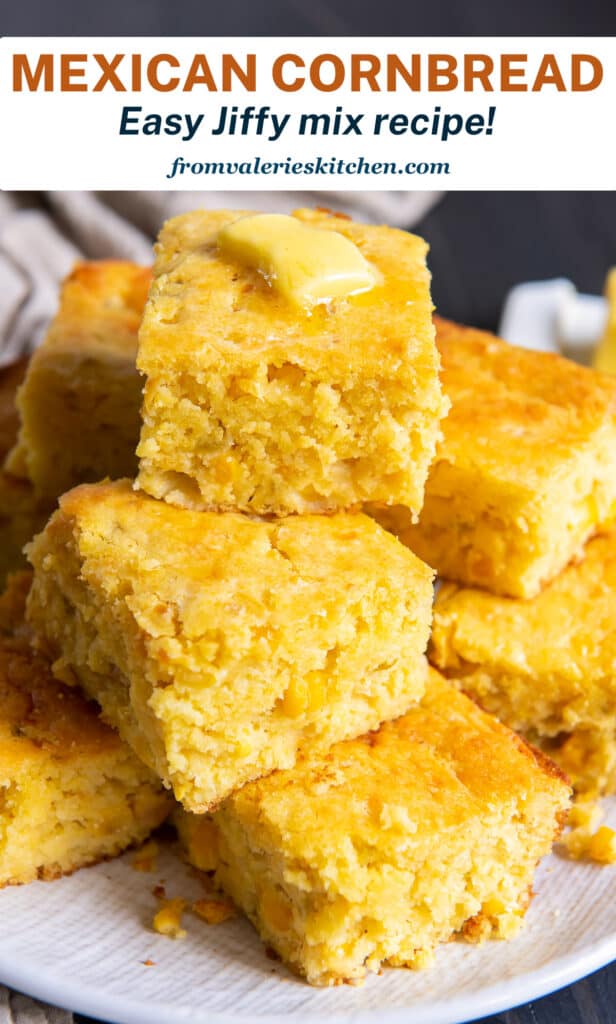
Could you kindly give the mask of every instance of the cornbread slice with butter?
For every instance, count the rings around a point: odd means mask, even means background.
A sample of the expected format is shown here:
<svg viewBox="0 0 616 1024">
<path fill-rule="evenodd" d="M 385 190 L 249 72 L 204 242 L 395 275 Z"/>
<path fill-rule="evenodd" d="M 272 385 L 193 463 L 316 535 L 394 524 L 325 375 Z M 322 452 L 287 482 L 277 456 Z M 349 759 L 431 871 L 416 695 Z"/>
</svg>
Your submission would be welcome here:
<svg viewBox="0 0 616 1024">
<path fill-rule="evenodd" d="M 355 295 L 372 289 L 377 284 L 377 275 L 353 241 L 337 231 L 328 231 L 303 223 L 299 218 L 280 214 L 256 214 L 233 220 L 218 233 L 218 246 L 222 255 L 260 272 L 271 287 L 303 312 L 310 312 L 315 305 Z"/>
<path fill-rule="evenodd" d="M 156 249 L 154 280 L 139 336 L 138 367 L 146 376 L 138 483 L 147 493 L 184 507 L 264 513 L 321 512 L 354 507 L 365 501 L 406 504 L 415 514 L 421 508 L 425 480 L 446 408 L 438 379 L 439 361 L 434 343 L 425 242 L 405 232 L 356 224 L 342 217 L 304 210 L 284 219 L 285 229 L 271 227 L 272 218 L 225 210 L 195 212 L 175 218 L 164 225 Z"/>
<path fill-rule="evenodd" d="M 119 853 L 134 843 L 141 842 L 169 814 L 170 800 L 157 778 L 100 718 L 99 710 L 76 690 L 54 680 L 48 660 L 32 651 L 24 634 L 23 604 L 27 587 L 27 573 L 15 578 L 0 602 L 0 885 L 27 883 L 38 878 L 51 879 Z"/>
<path fill-rule="evenodd" d="M 358 734 L 404 712 L 423 692 L 427 669 L 424 656 L 431 618 L 432 572 L 394 538 L 364 515 L 296 516 L 269 523 L 235 513 L 192 512 L 150 498 L 126 482 L 82 486 L 60 498 L 60 508 L 28 550 L 36 572 L 29 602 L 29 617 L 40 643 L 58 659 L 54 668 L 61 678 L 76 681 L 100 704 L 106 717 L 190 810 L 205 810 L 238 786 L 273 769 L 291 766 L 304 748 L 326 749 L 332 742 Z"/>
<path fill-rule="evenodd" d="M 616 793 L 616 532 L 589 541 L 582 561 L 567 568 L 534 599 L 527 601 L 498 597 L 479 590 L 447 584 L 441 588 L 436 598 L 430 656 L 435 664 L 484 707 L 547 751 L 567 772 L 580 792 Z"/>
<path fill-rule="evenodd" d="M 580 366 L 558 356 L 516 348 L 487 333 L 438 320 L 437 341 L 443 362 L 443 385 L 452 405 L 426 488 L 426 500 L 417 526 L 411 526 L 408 512 L 394 509 L 387 520 L 377 511 L 375 515 L 445 578 L 513 597 L 532 598 L 574 558 L 581 555 L 586 540 L 616 520 L 616 379 Z"/>
<path fill-rule="evenodd" d="M 7 574 L 24 567 L 26 563 L 23 547 L 44 524 L 52 508 L 51 503 L 37 500 L 30 483 L 0 469 L 0 588 L 4 586 Z M 24 378 L 28 367 L 28 359 L 23 359 L 0 370 L 0 465 L 15 442 L 18 430 L 19 420 L 16 405 L 16 393 Z"/>
<path fill-rule="evenodd" d="M 123 261 L 80 262 L 63 284 L 58 312 L 41 346 L 35 351 L 17 399 L 21 422 L 17 444 L 7 458 L 5 468 L 14 475 L 30 480 L 37 498 L 50 501 L 77 484 L 112 477 L 135 476 L 137 464 L 135 451 L 139 435 L 141 392 L 141 381 L 136 369 L 137 334 L 151 277 L 150 270 Z"/>
<path fill-rule="evenodd" d="M 437 945 L 460 933 L 471 941 L 490 936 L 510 937 L 520 926 L 529 900 L 535 867 L 561 830 L 571 791 L 556 767 L 432 671 L 423 701 L 404 716 L 358 739 L 335 745 L 327 754 L 306 756 L 290 771 L 276 772 L 233 793 L 211 817 L 176 812 L 176 823 L 189 860 L 202 870 L 216 870 L 216 880 L 254 923 L 264 941 L 313 985 L 328 985 L 359 978 L 383 965 L 420 967 L 428 963 Z"/>
</svg>

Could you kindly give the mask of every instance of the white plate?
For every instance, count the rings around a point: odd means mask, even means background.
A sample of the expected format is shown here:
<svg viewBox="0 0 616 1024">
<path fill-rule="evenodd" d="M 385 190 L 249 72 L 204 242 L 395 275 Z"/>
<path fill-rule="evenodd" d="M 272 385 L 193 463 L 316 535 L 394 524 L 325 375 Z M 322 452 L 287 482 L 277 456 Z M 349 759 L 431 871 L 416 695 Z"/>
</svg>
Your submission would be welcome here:
<svg viewBox="0 0 616 1024">
<path fill-rule="evenodd" d="M 168 847 L 162 850 L 154 873 L 135 872 L 130 855 L 59 881 L 6 889 L 0 893 L 0 980 L 32 996 L 117 1024 L 267 1024 L 291 1019 L 298 1024 L 408 1023 L 411 1010 L 413 1024 L 456 1024 L 515 1006 L 569 984 L 616 958 L 616 868 L 570 862 L 554 854 L 541 865 L 525 929 L 511 942 L 490 942 L 478 947 L 459 942 L 448 944 L 439 951 L 436 966 L 426 971 L 388 970 L 359 988 L 312 989 L 266 957 L 262 945 L 248 924 L 239 919 L 211 927 L 189 914 L 184 918 L 189 937 L 179 942 L 153 934 L 149 925 L 157 904 L 151 889 L 164 879 L 167 895 L 199 896 L 201 886 Z M 616 798 L 609 799 L 608 819 L 616 826 Z M 156 966 L 142 964 L 150 958 Z"/>
</svg>

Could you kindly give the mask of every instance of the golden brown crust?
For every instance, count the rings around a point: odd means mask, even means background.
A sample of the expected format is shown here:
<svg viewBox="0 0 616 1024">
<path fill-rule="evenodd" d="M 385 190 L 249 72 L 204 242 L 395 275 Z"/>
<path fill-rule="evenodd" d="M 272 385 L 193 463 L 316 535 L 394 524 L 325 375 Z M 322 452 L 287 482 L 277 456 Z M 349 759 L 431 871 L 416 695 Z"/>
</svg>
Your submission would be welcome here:
<svg viewBox="0 0 616 1024">
<path fill-rule="evenodd" d="M 118 735 L 101 721 L 98 706 L 84 699 L 80 692 L 65 686 L 54 679 L 48 661 L 30 650 L 23 640 L 4 637 L 0 639 L 0 705 L 1 709 L 0 734 L 2 741 L 0 752 L 0 765 L 6 771 L 12 758 L 42 757 L 52 753 L 58 758 L 78 756 L 92 751 L 99 752 L 104 748 L 122 748 Z"/>
<path fill-rule="evenodd" d="M 453 403 L 450 412 L 443 424 L 443 438 L 436 457 L 459 464 L 480 467 L 482 471 L 506 472 L 507 478 L 524 488 L 544 487 L 549 483 L 548 470 L 576 456 L 580 447 L 592 441 L 593 433 L 609 421 L 616 433 L 616 379 L 581 366 L 561 356 L 512 346 L 490 333 L 435 317 L 437 346 L 441 354 L 443 387 Z"/>
<path fill-rule="evenodd" d="M 130 348 L 136 354 L 138 330 L 151 281 L 151 269 L 128 261 L 112 260 L 78 262 L 62 284 L 58 313 L 43 344 L 44 348 L 74 348 L 96 346 L 97 340 L 106 349 L 116 349 L 122 354 Z"/>
</svg>

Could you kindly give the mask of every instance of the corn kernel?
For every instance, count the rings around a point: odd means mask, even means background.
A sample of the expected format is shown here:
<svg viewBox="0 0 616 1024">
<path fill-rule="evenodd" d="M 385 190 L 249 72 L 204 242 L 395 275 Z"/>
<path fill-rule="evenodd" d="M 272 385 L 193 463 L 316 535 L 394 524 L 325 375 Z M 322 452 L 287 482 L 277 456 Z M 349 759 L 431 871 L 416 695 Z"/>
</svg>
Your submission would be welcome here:
<svg viewBox="0 0 616 1024">
<path fill-rule="evenodd" d="M 306 679 L 308 692 L 307 706 L 309 711 L 316 711 L 321 709 L 326 704 L 327 696 L 325 681 L 323 673 L 318 672 L 309 673 Z"/>
<path fill-rule="evenodd" d="M 292 718 L 298 717 L 306 711 L 309 701 L 308 685 L 305 678 L 295 678 L 288 686 L 281 700 L 281 709 L 284 714 Z"/>
<path fill-rule="evenodd" d="M 612 829 L 606 826 L 601 826 L 588 842 L 588 853 L 591 859 L 603 864 L 612 864 L 616 863 L 616 832 Z"/>
<path fill-rule="evenodd" d="M 505 912 L 506 907 L 502 900 L 496 897 L 492 897 L 484 902 L 482 909 L 485 914 L 491 917 L 497 917 Z"/>
<path fill-rule="evenodd" d="M 165 902 L 161 908 L 156 914 L 153 921 L 153 927 L 155 931 L 162 935 L 175 939 L 182 939 L 186 937 L 186 930 L 181 927 L 181 921 L 182 915 L 186 906 L 186 901 L 180 898 L 173 898 Z"/>
<path fill-rule="evenodd" d="M 216 827 L 210 818 L 204 816 L 189 839 L 188 852 L 190 863 L 199 870 L 208 872 L 216 869 L 218 861 L 218 836 Z"/>
<path fill-rule="evenodd" d="M 211 462 L 211 472 L 216 482 L 223 485 L 236 483 L 241 475 L 241 470 L 236 460 L 230 455 L 224 453 Z"/>
<path fill-rule="evenodd" d="M 283 713 L 293 718 L 298 717 L 305 712 L 320 710 L 325 704 L 327 700 L 327 692 L 323 672 L 314 671 L 303 677 L 292 680 L 281 700 L 280 706 Z"/>
<path fill-rule="evenodd" d="M 289 930 L 292 924 L 292 911 L 286 899 L 283 894 L 271 888 L 266 888 L 262 893 L 260 899 L 260 908 L 262 917 L 266 925 L 274 932 L 285 932 Z"/>
</svg>

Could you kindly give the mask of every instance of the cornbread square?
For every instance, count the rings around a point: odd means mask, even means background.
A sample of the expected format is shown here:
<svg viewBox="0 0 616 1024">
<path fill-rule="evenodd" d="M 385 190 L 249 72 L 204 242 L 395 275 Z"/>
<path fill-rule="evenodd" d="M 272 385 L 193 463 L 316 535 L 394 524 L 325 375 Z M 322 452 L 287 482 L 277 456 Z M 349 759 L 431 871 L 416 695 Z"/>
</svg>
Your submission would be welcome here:
<svg viewBox="0 0 616 1024">
<path fill-rule="evenodd" d="M 170 801 L 156 778 L 100 718 L 98 709 L 73 688 L 66 687 L 53 678 L 49 661 L 32 651 L 23 635 L 23 604 L 26 588 L 23 575 L 15 579 L 0 603 L 0 885 L 26 883 L 38 878 L 51 879 L 117 854 L 134 843 L 140 842 L 168 815 Z"/>
<path fill-rule="evenodd" d="M 59 310 L 41 346 L 32 357 L 26 378 L 18 397 L 21 425 L 18 442 L 8 457 L 5 468 L 13 474 L 30 480 L 38 498 L 53 500 L 76 484 L 111 477 L 135 476 L 137 465 L 136 450 L 140 423 L 141 381 L 136 369 L 137 333 L 151 277 L 149 270 L 127 262 L 104 261 L 79 263 L 62 286 Z"/>
<path fill-rule="evenodd" d="M 175 815 L 189 859 L 203 870 L 216 869 L 216 879 L 255 925 L 264 941 L 313 985 L 327 985 L 360 978 L 383 965 L 420 967 L 428 963 L 437 945 L 460 932 L 472 941 L 492 934 L 509 938 L 519 927 L 529 900 L 535 866 L 559 833 L 568 804 L 570 789 L 556 767 L 432 671 L 423 701 L 404 716 L 361 738 L 336 745 L 327 753 L 303 758 L 293 770 L 278 772 L 242 788 L 227 799 L 213 816 Z"/>
<path fill-rule="evenodd" d="M 417 526 L 398 524 L 400 538 L 445 578 L 514 597 L 532 598 L 574 558 L 580 555 L 586 540 L 616 518 L 616 380 L 553 355 L 516 348 L 486 333 L 438 320 L 437 341 L 443 363 L 443 385 L 453 405 L 443 425 L 444 436 L 429 475 L 425 503 Z"/>
<path fill-rule="evenodd" d="M 51 505 L 36 499 L 31 485 L 26 481 L 19 479 L 0 469 L 0 589 L 4 586 L 7 574 L 26 566 L 26 560 L 22 548 L 44 524 L 51 511 Z M 19 420 L 16 405 L 16 393 L 26 374 L 28 359 L 23 359 L 0 370 L 0 466 L 15 441 L 18 432 Z"/>
<path fill-rule="evenodd" d="M 245 211 L 197 211 L 173 219 L 164 226 L 157 245 L 153 284 L 139 335 L 138 368 L 146 375 L 138 483 L 146 493 L 192 509 L 235 510 L 280 514 L 321 512 L 354 507 L 365 501 L 405 504 L 416 514 L 421 508 L 426 477 L 446 408 L 439 381 L 439 359 L 434 343 L 425 242 L 410 234 L 385 227 L 369 227 L 323 212 L 299 210 L 293 216 L 306 225 L 339 233 L 352 241 L 377 273 L 378 282 L 370 291 L 316 306 L 309 315 L 284 298 L 258 272 L 222 256 L 216 241 L 221 228 L 245 215 Z"/>
<path fill-rule="evenodd" d="M 441 588 L 436 599 L 430 658 L 486 709 L 548 751 L 582 791 L 616 792 L 616 531 L 588 542 L 583 560 L 570 566 L 531 601 L 498 597 L 478 590 L 447 584 Z"/>
<path fill-rule="evenodd" d="M 326 749 L 334 741 L 356 735 L 404 712 L 423 692 L 427 670 L 425 658 L 431 616 L 432 571 L 369 518 L 363 515 L 297 516 L 277 521 L 261 521 L 235 513 L 192 512 L 150 498 L 125 481 L 79 487 L 61 498 L 59 510 L 28 550 L 36 572 L 29 602 L 29 617 L 40 641 L 57 659 L 55 670 L 61 678 L 76 681 L 102 706 L 105 716 L 190 810 L 204 811 L 240 785 L 275 768 L 291 767 L 302 748 Z"/>
</svg>

